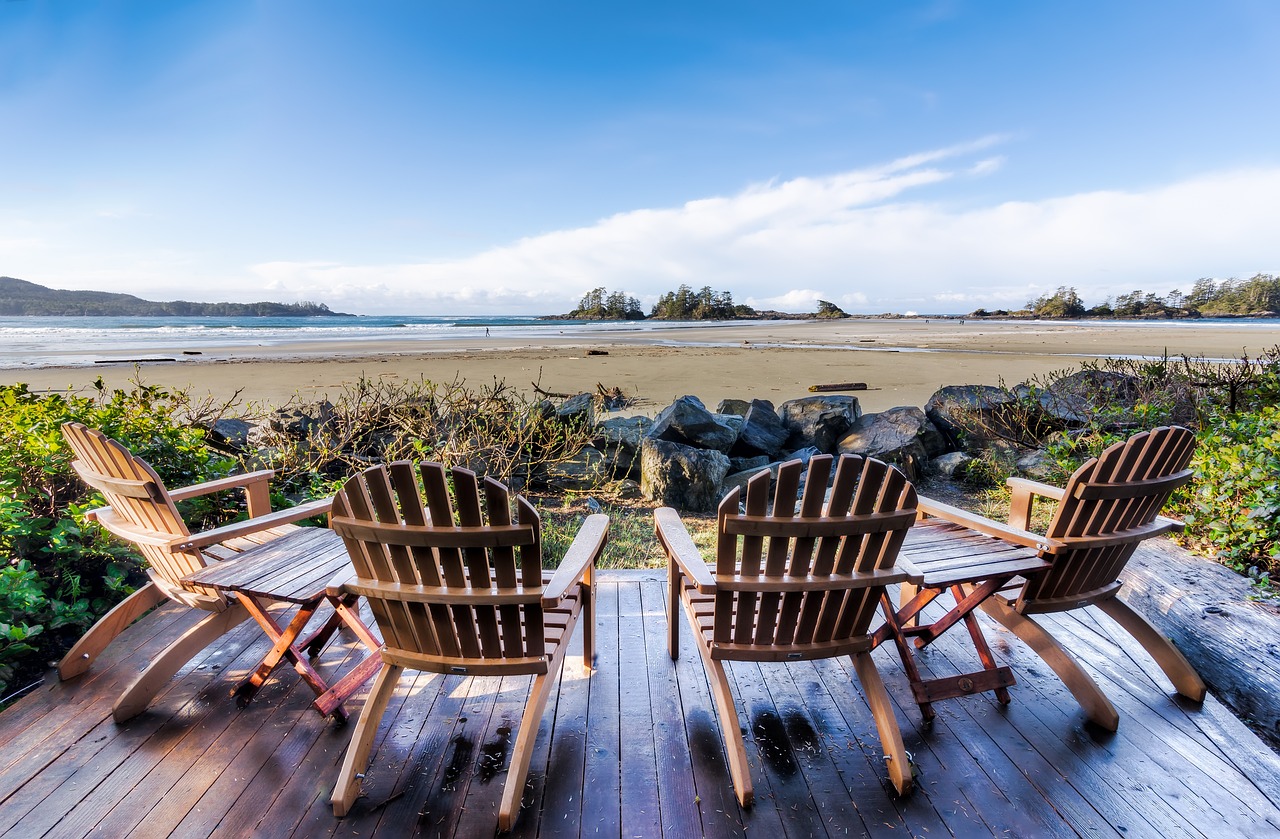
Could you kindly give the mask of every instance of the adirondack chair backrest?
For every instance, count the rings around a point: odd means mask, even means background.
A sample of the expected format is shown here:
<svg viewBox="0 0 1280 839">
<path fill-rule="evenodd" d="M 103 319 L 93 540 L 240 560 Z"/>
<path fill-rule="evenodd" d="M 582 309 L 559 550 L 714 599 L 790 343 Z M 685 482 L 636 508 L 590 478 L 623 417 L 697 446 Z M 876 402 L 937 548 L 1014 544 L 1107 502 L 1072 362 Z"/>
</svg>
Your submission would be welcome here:
<svg viewBox="0 0 1280 839">
<path fill-rule="evenodd" d="M 824 498 L 833 463 L 830 454 L 811 458 L 802 499 L 796 510 L 798 484 L 804 465 L 795 460 L 779 469 L 772 511 L 768 504 L 769 472 L 760 472 L 749 481 L 742 506 L 740 490 L 734 490 L 719 504 L 714 625 L 714 641 L 718 644 L 753 645 L 780 648 L 839 643 L 865 636 L 877 610 L 884 583 L 869 585 L 854 574 L 892 569 L 904 538 L 915 517 L 916 492 L 899 470 L 876 460 L 847 455 L 841 456 L 825 510 Z"/>
<path fill-rule="evenodd" d="M 501 662 L 505 672 L 539 672 L 546 667 L 539 516 L 528 500 L 516 495 L 517 518 L 512 519 L 510 491 L 500 483 L 486 477 L 482 495 L 475 473 L 459 467 L 451 470 L 454 497 L 451 501 L 445 468 L 437 463 L 398 462 L 369 469 L 349 479 L 334 500 L 330 525 L 345 541 L 359 580 L 347 587 L 366 598 L 385 640 L 384 661 L 434 672 L 479 672 L 485 661 Z"/>
<path fill-rule="evenodd" d="M 97 430 L 73 421 L 62 426 L 63 435 L 77 457 L 72 466 L 83 481 L 103 495 L 110 509 L 97 515 L 99 523 L 110 532 L 134 544 L 148 564 L 151 577 L 170 597 L 208 609 L 212 604 L 192 602 L 192 594 L 182 589 L 180 578 L 205 566 L 207 560 L 198 549 L 175 550 L 165 546 L 191 534 L 163 483 L 152 467 L 121 444 Z M 209 597 L 219 602 L 223 599 L 217 592 L 209 591 Z"/>
<path fill-rule="evenodd" d="M 1108 448 L 1100 456 L 1085 463 L 1070 477 L 1046 535 L 1072 544 L 1070 549 L 1051 556 L 1053 567 L 1029 581 L 1020 598 L 1018 609 L 1029 612 L 1072 608 L 1118 587 L 1117 578 L 1143 539 L 1155 535 L 1156 519 L 1173 490 L 1189 481 L 1193 473 L 1187 467 L 1195 447 L 1194 433 L 1182 427 L 1169 426 L 1143 432 Z"/>
</svg>

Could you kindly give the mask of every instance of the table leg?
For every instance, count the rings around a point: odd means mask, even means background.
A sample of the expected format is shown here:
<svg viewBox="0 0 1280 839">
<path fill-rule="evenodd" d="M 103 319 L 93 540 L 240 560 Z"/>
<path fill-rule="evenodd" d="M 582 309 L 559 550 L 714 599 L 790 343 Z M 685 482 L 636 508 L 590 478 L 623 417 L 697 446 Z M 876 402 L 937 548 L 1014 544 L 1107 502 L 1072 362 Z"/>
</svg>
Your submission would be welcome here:
<svg viewBox="0 0 1280 839">
<path fill-rule="evenodd" d="M 241 708 L 246 706 L 283 658 L 288 658 L 300 676 L 318 696 L 330 688 L 295 646 L 294 642 L 318 607 L 323 597 L 301 605 L 292 620 L 283 630 L 254 597 L 241 593 L 237 596 L 246 609 L 273 642 L 273 647 L 251 675 L 240 682 L 232 692 Z M 347 719 L 345 709 L 339 707 L 334 711 L 343 719 Z"/>
</svg>

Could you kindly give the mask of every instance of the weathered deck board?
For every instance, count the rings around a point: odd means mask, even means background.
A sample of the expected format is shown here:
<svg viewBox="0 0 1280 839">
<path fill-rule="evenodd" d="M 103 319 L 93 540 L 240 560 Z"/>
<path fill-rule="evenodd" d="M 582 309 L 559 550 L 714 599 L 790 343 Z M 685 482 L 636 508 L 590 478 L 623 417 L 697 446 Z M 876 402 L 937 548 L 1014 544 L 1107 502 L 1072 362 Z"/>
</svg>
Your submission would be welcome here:
<svg viewBox="0 0 1280 839">
<path fill-rule="evenodd" d="M 923 725 L 892 649 L 875 653 L 920 772 L 918 789 L 903 800 L 890 794 L 875 730 L 846 660 L 731 666 L 758 798 L 744 813 L 734 799 L 706 676 L 686 631 L 678 662 L 667 655 L 663 582 L 655 572 L 603 574 L 599 589 L 596 669 L 583 672 L 576 638 L 540 730 L 523 811 L 513 836 L 571 837 L 910 836 L 1256 836 L 1280 829 L 1280 759 L 1212 698 L 1201 708 L 1172 698 L 1159 670 L 1124 633 L 1099 614 L 1045 617 L 1099 679 L 1123 716 L 1113 736 L 1089 727 L 1069 694 L 1035 655 L 1000 628 L 988 627 L 994 650 L 1018 677 L 1010 707 L 1000 707 L 989 694 L 941 702 L 933 726 Z M 309 692 L 291 669 L 279 671 L 247 709 L 239 710 L 226 691 L 264 653 L 265 637 L 249 622 L 205 651 L 135 720 L 116 726 L 109 706 L 144 656 L 178 633 L 191 619 L 185 610 L 164 608 L 130 628 L 79 680 L 59 684 L 54 677 L 0 717 L 0 834 L 18 836 L 372 836 L 492 836 L 507 756 L 531 680 L 405 674 L 383 721 L 362 798 L 346 819 L 334 820 L 327 800 L 350 729 L 319 718 L 308 707 Z M 950 633 L 918 657 L 926 675 L 946 676 L 972 669 L 974 657 L 963 633 Z M 360 657 L 360 645 L 341 635 L 320 658 L 322 673 L 339 672 Z"/>
</svg>

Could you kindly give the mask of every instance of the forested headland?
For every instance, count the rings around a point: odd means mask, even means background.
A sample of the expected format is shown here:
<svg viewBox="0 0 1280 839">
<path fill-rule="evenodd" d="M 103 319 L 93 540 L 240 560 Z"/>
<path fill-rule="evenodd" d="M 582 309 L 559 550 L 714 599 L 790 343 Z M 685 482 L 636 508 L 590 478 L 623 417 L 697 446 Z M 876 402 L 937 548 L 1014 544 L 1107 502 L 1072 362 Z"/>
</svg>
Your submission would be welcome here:
<svg viewBox="0 0 1280 839">
<path fill-rule="evenodd" d="M 563 315 L 552 316 L 548 319 L 597 320 L 742 320 L 840 318 L 849 317 L 838 306 L 827 301 L 818 301 L 818 310 L 814 313 L 800 314 L 755 309 L 749 305 L 734 303 L 731 291 L 716 291 L 707 285 L 696 291 L 687 285 L 682 285 L 676 290 L 663 293 L 647 315 L 636 298 L 617 291 L 611 292 L 602 287 L 594 289 L 582 297 L 577 308 Z"/>
<path fill-rule="evenodd" d="M 9 277 L 0 277 L 0 316 L 117 316 L 138 317 L 151 316 L 204 317 L 215 316 L 238 317 L 284 317 L 351 316 L 330 310 L 326 304 L 309 302 L 293 303 L 258 302 L 254 303 L 208 303 L 185 301 L 156 302 L 126 294 L 94 291 L 51 289 L 31 282 Z"/>
<path fill-rule="evenodd" d="M 979 309 L 971 313 L 971 317 L 1098 318 L 1147 319 L 1218 317 L 1280 317 L 1280 277 L 1261 273 L 1245 280 L 1235 279 L 1217 280 L 1202 278 L 1195 282 L 1187 294 L 1175 289 L 1164 296 L 1138 290 L 1108 298 L 1097 305 L 1088 308 L 1074 287 L 1059 287 L 1056 291 L 1029 301 L 1025 309 L 1017 311 Z"/>
</svg>

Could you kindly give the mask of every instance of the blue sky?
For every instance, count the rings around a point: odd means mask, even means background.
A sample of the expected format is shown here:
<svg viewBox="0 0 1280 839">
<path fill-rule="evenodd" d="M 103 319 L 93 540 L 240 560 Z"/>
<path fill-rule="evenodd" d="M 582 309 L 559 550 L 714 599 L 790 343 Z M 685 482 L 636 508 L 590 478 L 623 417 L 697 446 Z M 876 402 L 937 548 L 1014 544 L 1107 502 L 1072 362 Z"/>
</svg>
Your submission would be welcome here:
<svg viewBox="0 0 1280 839">
<path fill-rule="evenodd" d="M 1197 278 L 1280 273 L 1280 59 L 1280 4 L 1267 0 L 1054 2 L 575 2 L 241 2 L 0 0 L 0 273 L 55 287 L 123 291 L 156 299 L 317 301 L 360 314 L 560 313 L 596 285 L 632 294 L 647 305 L 680 283 L 726 290 L 757 307 L 809 312 L 820 297 L 856 312 L 959 312 L 1017 305 L 1064 284 L 1092 303 L 1128 291 L 1186 291 Z"/>
</svg>

